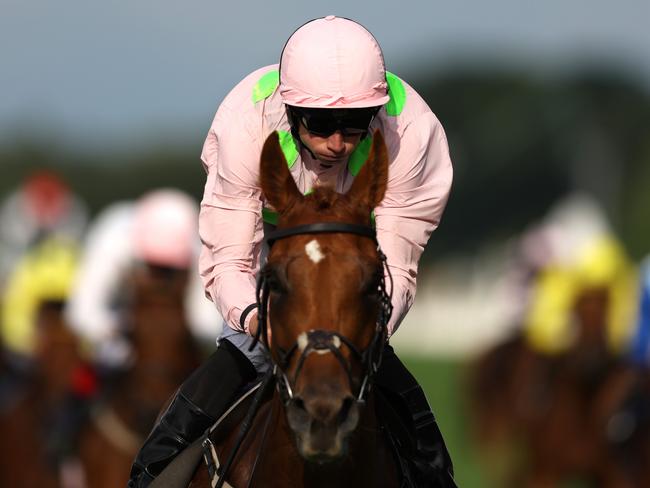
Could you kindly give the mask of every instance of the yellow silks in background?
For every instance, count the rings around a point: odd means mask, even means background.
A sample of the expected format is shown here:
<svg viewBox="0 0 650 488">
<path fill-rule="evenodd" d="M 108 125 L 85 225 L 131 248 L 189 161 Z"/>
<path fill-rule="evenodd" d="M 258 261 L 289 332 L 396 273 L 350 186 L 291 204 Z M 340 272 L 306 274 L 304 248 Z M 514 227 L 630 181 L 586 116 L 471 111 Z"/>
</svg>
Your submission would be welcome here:
<svg viewBox="0 0 650 488">
<path fill-rule="evenodd" d="M 53 237 L 44 241 L 29 251 L 16 265 L 8 280 L 3 299 L 1 332 L 4 345 L 13 351 L 23 354 L 30 354 L 34 344 L 35 324 L 39 307 L 46 302 L 65 302 L 71 290 L 77 269 L 79 254 L 77 246 L 69 240 Z"/>
<path fill-rule="evenodd" d="M 572 313 L 575 302 L 581 292 L 590 288 L 603 287 L 609 291 L 609 306 L 607 320 L 607 342 L 612 352 L 620 352 L 627 343 L 632 332 L 632 325 L 636 300 L 636 278 L 634 269 L 620 244 L 612 236 L 602 236 L 583 246 L 570 265 L 551 264 L 540 272 L 533 290 L 532 298 L 525 324 L 525 332 L 528 342 L 534 349 L 547 354 L 554 354 L 562 352 L 571 346 L 574 336 L 572 326 Z"/>
</svg>

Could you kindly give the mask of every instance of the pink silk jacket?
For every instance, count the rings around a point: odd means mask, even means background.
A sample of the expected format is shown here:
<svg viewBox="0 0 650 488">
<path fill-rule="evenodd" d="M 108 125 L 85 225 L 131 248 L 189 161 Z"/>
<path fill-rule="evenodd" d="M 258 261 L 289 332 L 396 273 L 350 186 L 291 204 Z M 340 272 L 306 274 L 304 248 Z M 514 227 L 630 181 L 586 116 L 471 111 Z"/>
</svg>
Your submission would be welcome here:
<svg viewBox="0 0 650 488">
<path fill-rule="evenodd" d="M 200 212 L 199 231 L 203 243 L 199 266 L 208 297 L 213 300 L 228 325 L 239 330 L 241 313 L 255 300 L 256 275 L 259 268 L 264 233 L 262 211 L 266 204 L 259 185 L 259 160 L 263 143 L 272 131 L 283 131 L 289 136 L 290 127 L 277 85 L 272 82 L 279 67 L 272 65 L 253 72 L 240 82 L 226 97 L 218 109 L 205 141 L 201 157 L 207 176 Z M 388 188 L 383 202 L 374 210 L 378 240 L 385 254 L 393 279 L 393 315 L 389 325 L 389 334 L 394 333 L 411 306 L 415 296 L 418 261 L 433 230 L 438 226 L 449 195 L 453 173 L 446 137 L 442 126 L 429 107 L 414 89 L 390 73 L 392 81 L 389 85 L 390 92 L 401 94 L 398 100 L 383 107 L 371 125 L 371 132 L 379 128 L 385 137 L 390 159 Z M 324 167 L 296 142 L 293 161 L 287 160 L 299 190 L 306 192 L 316 185 L 329 184 L 342 193 L 349 189 L 356 173 L 350 163 Z M 247 331 L 252 314 L 248 314 L 244 326 Z"/>
</svg>

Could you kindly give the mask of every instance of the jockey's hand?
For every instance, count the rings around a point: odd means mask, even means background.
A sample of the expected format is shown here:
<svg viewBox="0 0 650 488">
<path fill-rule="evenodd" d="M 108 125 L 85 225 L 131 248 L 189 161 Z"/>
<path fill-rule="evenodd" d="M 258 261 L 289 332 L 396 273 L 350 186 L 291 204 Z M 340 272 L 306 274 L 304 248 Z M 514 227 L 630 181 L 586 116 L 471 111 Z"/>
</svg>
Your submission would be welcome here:
<svg viewBox="0 0 650 488">
<path fill-rule="evenodd" d="M 255 313 L 255 315 L 251 317 L 249 324 L 249 334 L 254 338 L 256 334 L 259 326 L 257 313 Z M 269 326 L 267 331 L 269 343 L 271 343 L 272 335 L 271 329 Z"/>
<path fill-rule="evenodd" d="M 255 314 L 251 316 L 251 318 L 249 322 L 249 335 L 253 337 L 256 335 L 258 326 L 258 317 L 256 312 Z"/>
</svg>

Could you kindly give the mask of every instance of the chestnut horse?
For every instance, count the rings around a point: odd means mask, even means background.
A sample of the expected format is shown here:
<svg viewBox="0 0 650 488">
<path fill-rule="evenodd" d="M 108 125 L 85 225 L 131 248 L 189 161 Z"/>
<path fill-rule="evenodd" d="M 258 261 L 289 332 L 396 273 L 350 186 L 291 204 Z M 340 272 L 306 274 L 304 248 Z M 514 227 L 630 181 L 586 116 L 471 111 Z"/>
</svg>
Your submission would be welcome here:
<svg viewBox="0 0 650 488">
<path fill-rule="evenodd" d="M 258 284 L 260 330 L 269 350 L 277 387 L 259 410 L 230 465 L 221 463 L 229 487 L 398 487 L 400 475 L 386 435 L 375 413 L 376 396 L 371 388 L 372 377 L 378 366 L 386 339 L 386 326 L 390 313 L 390 300 L 384 285 L 385 258 L 378 247 L 369 214 L 382 201 L 387 185 L 388 163 L 387 150 L 381 133 L 375 132 L 369 157 L 347 194 L 338 194 L 330 187 L 318 187 L 306 197 L 300 193 L 288 168 L 275 133 L 268 137 L 261 155 L 261 185 L 266 199 L 279 213 L 278 228 L 266 238 L 271 247 Z M 216 430 L 207 442 L 205 456 L 210 465 L 216 459 L 227 460 L 238 442 L 239 428 L 221 434 Z M 214 480 L 203 462 L 194 477 L 190 487 L 209 487 Z"/>
<path fill-rule="evenodd" d="M 62 302 L 45 302 L 40 307 L 37 314 L 34 352 L 31 361 L 31 373 L 20 392 L 14 392 L 15 398 L 0 414 L 0 486 L 22 488 L 40 487 L 47 488 L 58 488 L 64 485 L 78 485 L 81 472 L 73 475 L 78 481 L 65 481 L 53 456 L 58 453 L 48 451 L 47 442 L 53 440 L 47 438 L 49 423 L 53 421 L 52 416 L 58 414 L 63 403 L 66 402 L 76 373 L 85 367 L 78 340 L 65 321 Z M 58 439 L 67 442 L 71 439 Z"/>
<path fill-rule="evenodd" d="M 184 301 L 188 278 L 188 271 L 157 267 L 141 263 L 133 270 L 130 282 L 132 301 L 128 307 L 130 336 L 133 349 L 133 363 L 112 389 L 106 401 L 95 409 L 91 419 L 81 435 L 79 449 L 89 488 L 126 486 L 133 459 L 153 425 L 162 406 L 173 394 L 182 381 L 200 363 L 200 352 L 186 323 Z"/>
<path fill-rule="evenodd" d="M 577 334 L 573 346 L 559 355 L 543 355 L 533 351 L 521 335 L 497 347 L 479 360 L 472 387 L 472 400 L 481 438 L 493 447 L 496 441 L 509 441 L 520 450 L 519 442 L 524 442 L 526 458 L 521 466 L 512 466 L 512 486 L 536 488 L 561 486 L 568 480 L 579 479 L 600 487 L 625 488 L 646 485 L 648 477 L 647 459 L 637 453 L 647 452 L 650 439 L 648 422 L 636 422 L 629 416 L 639 412 L 629 412 L 631 403 L 650 402 L 650 391 L 639 372 L 623 358 L 611 352 L 606 344 L 606 323 L 609 300 L 607 288 L 583 288 L 576 298 L 573 310 Z M 635 455 L 630 455 L 631 450 L 638 451 Z"/>
</svg>

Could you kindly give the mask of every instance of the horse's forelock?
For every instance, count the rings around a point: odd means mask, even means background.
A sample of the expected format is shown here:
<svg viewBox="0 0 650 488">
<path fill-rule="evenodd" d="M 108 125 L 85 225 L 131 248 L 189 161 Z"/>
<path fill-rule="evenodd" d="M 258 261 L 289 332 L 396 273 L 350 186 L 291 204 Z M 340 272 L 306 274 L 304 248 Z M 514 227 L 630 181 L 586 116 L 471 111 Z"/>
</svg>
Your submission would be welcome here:
<svg viewBox="0 0 650 488">
<path fill-rule="evenodd" d="M 348 221 L 354 220 L 360 209 L 356 208 L 348 199 L 343 198 L 343 195 L 337 192 L 331 187 L 326 186 L 324 187 L 315 187 L 313 191 L 300 203 L 301 208 L 295 208 L 292 210 L 298 214 L 304 215 L 311 211 L 315 212 L 319 218 L 326 217 L 328 221 L 332 219 Z"/>
<path fill-rule="evenodd" d="M 311 195 L 311 199 L 316 209 L 321 210 L 327 210 L 333 208 L 334 205 L 338 198 L 338 194 L 330 187 L 316 187 Z"/>
</svg>

